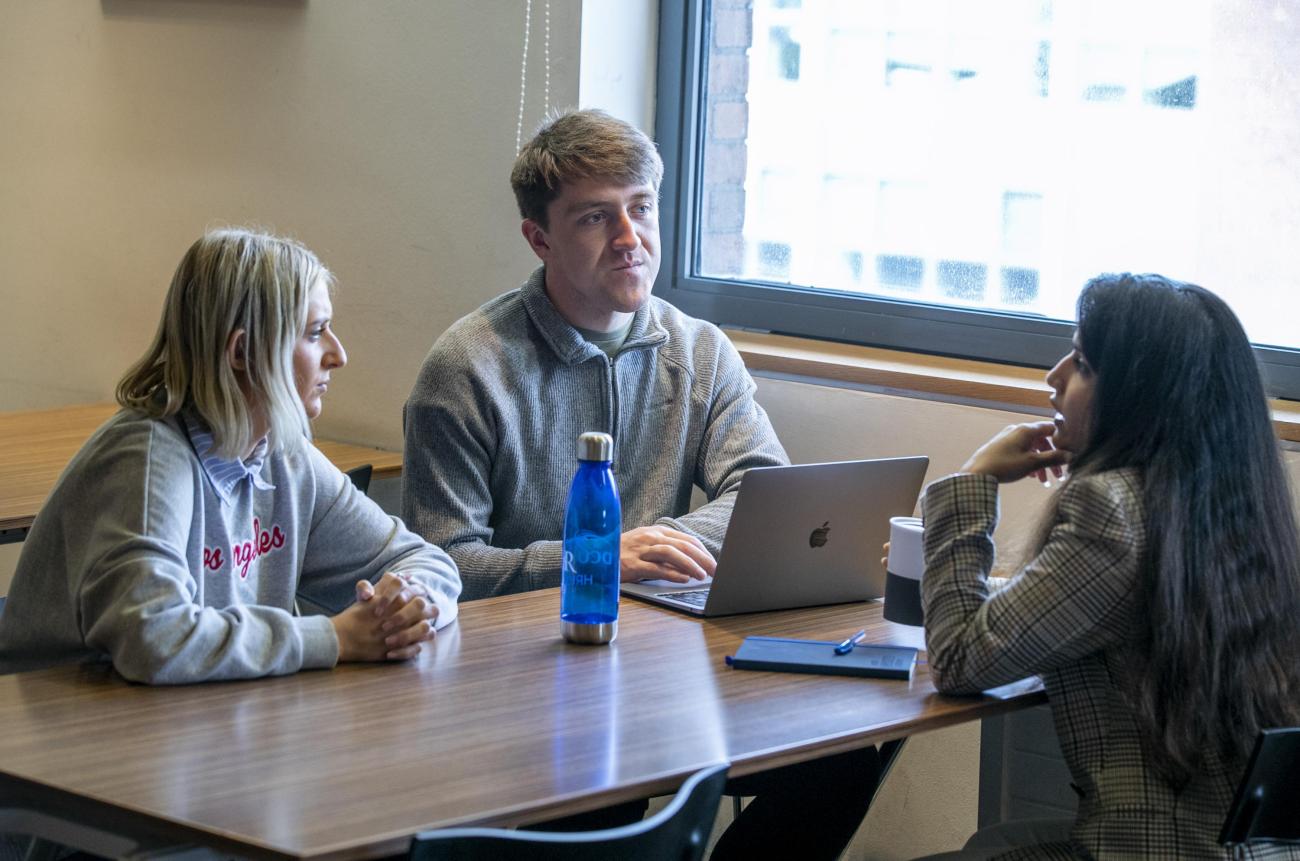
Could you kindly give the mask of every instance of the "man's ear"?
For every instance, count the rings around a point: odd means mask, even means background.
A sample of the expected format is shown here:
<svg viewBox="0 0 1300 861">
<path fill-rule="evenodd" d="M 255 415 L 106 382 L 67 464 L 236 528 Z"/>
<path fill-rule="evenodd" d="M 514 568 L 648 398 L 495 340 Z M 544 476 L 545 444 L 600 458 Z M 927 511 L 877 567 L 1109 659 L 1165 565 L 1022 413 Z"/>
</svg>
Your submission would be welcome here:
<svg viewBox="0 0 1300 861">
<path fill-rule="evenodd" d="M 522 222 L 521 230 L 524 237 L 533 251 L 542 261 L 546 261 L 550 253 L 550 245 L 544 228 L 533 219 L 526 219 Z"/>
<path fill-rule="evenodd" d="M 229 337 L 225 352 L 227 360 L 232 369 L 243 372 L 247 370 L 246 329 L 236 329 Z"/>
</svg>

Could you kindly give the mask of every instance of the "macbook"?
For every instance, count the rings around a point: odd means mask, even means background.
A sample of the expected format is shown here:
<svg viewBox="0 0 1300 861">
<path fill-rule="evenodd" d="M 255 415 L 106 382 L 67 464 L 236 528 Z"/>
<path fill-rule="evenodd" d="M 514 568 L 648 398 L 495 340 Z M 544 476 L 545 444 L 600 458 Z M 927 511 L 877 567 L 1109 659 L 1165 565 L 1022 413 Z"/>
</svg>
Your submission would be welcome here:
<svg viewBox="0 0 1300 861">
<path fill-rule="evenodd" d="M 885 572 L 879 562 L 883 544 L 889 539 L 889 517 L 912 515 L 928 463 L 926 456 L 753 468 L 744 473 L 712 581 L 677 584 L 659 580 L 621 583 L 622 594 L 698 615 L 713 616 L 869 600 L 884 595 Z"/>
</svg>

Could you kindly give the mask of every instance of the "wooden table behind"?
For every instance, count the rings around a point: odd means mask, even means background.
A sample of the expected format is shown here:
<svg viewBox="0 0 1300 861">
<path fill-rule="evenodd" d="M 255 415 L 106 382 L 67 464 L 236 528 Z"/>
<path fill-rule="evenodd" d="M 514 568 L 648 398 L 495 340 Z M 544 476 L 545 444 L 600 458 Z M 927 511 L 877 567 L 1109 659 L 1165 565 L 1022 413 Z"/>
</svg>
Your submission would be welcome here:
<svg viewBox="0 0 1300 861">
<path fill-rule="evenodd" d="M 402 852 L 410 835 L 422 829 L 471 823 L 522 824 L 675 789 L 688 774 L 710 763 L 730 759 L 735 776 L 1020 708 L 1043 701 L 1035 683 L 983 697 L 957 698 L 936 694 L 923 667 L 912 682 L 736 671 L 722 661 L 749 634 L 833 639 L 866 625 L 870 642 L 897 642 L 900 629 L 882 620 L 880 606 L 859 604 L 702 621 L 624 600 L 618 640 L 610 647 L 571 647 L 559 638 L 558 589 L 463 604 L 460 619 L 414 662 L 395 665 L 357 666 L 258 681 L 161 689 L 127 684 L 103 667 L 67 667 L 0 678 L 0 795 L 24 797 L 117 828 L 271 857 L 360 857 Z"/>
<path fill-rule="evenodd" d="M 28 528 L 65 467 L 97 427 L 118 411 L 116 404 L 93 404 L 34 411 L 0 412 L 0 530 Z M 374 466 L 374 479 L 400 475 L 402 460 L 401 453 L 317 439 L 317 447 L 343 472 L 369 462 Z"/>
</svg>

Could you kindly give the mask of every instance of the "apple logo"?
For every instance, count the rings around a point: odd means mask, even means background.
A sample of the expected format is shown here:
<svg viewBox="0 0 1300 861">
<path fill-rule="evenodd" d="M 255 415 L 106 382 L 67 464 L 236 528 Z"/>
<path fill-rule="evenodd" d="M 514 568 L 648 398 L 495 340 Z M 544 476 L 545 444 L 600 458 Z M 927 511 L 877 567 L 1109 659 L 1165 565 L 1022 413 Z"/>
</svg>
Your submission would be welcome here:
<svg viewBox="0 0 1300 861">
<path fill-rule="evenodd" d="M 822 526 L 815 529 L 811 532 L 809 539 L 809 547 L 816 548 L 824 546 L 827 542 L 830 529 L 828 520 Z"/>
</svg>

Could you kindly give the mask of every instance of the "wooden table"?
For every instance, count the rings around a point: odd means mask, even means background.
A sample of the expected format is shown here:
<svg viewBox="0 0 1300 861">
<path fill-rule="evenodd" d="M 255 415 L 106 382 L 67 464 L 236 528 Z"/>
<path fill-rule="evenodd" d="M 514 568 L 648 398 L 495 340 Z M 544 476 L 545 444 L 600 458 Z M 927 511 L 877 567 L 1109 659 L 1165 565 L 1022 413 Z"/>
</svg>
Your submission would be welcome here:
<svg viewBox="0 0 1300 861">
<path fill-rule="evenodd" d="M 1018 709 L 1046 701 L 1035 681 L 976 698 L 937 695 L 923 667 L 911 682 L 731 670 L 722 660 L 749 634 L 838 639 L 865 625 L 869 642 L 893 642 L 913 632 L 882 620 L 880 604 L 855 604 L 702 621 L 629 600 L 622 601 L 619 638 L 609 647 L 566 645 L 559 636 L 558 589 L 465 603 L 458 618 L 417 660 L 405 664 L 359 665 L 249 682 L 158 689 L 128 684 L 104 667 L 68 667 L 0 677 L 0 801 L 15 799 L 120 833 L 168 843 L 197 843 L 242 855 L 273 858 L 352 858 L 405 852 L 409 836 L 423 829 L 468 824 L 518 825 L 675 790 L 690 773 L 724 759 L 740 775 Z"/>
<path fill-rule="evenodd" d="M 93 432 L 118 410 L 116 404 L 93 404 L 34 411 L 0 412 L 0 543 L 21 541 L 64 468 Z M 402 453 L 317 439 L 317 447 L 343 472 L 366 463 L 373 464 L 375 479 L 401 475 Z"/>
</svg>

